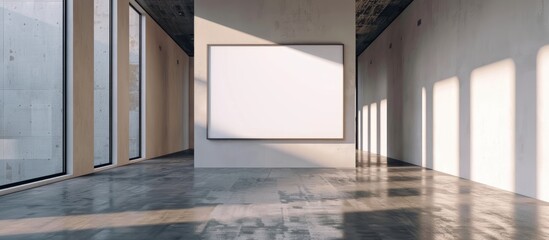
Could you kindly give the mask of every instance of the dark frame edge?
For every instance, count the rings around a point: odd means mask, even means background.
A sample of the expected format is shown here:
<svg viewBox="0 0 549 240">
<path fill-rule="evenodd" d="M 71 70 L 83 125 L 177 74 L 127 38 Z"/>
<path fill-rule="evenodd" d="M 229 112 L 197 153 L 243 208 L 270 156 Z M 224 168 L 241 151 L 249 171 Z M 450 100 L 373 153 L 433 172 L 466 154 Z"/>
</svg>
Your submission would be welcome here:
<svg viewBox="0 0 549 240">
<path fill-rule="evenodd" d="M 143 157 L 142 148 L 142 130 L 143 126 L 142 119 L 143 115 L 142 110 L 142 93 L 143 95 L 142 89 L 143 85 L 142 84 L 142 70 L 143 66 L 142 66 L 143 38 L 143 13 L 141 13 L 136 7 L 135 8 L 131 2 L 129 5 L 139 16 L 139 138 L 138 136 L 139 144 L 139 155 L 134 157 L 130 157 L 129 159 L 130 161 L 138 159 L 140 159 Z"/>
<path fill-rule="evenodd" d="M 324 141 L 345 140 L 345 131 L 346 125 L 345 123 L 347 118 L 345 115 L 345 63 L 345 43 L 326 42 L 328 43 L 298 43 L 294 42 L 292 43 L 283 43 L 261 44 L 206 44 L 207 48 L 207 112 L 206 135 L 207 140 L 215 141 L 220 140 L 253 141 L 303 141 L 307 140 Z M 342 117 L 343 125 L 343 136 L 340 138 L 214 138 L 210 137 L 209 129 L 210 123 L 211 109 L 210 102 L 211 104 L 210 95 L 210 67 L 211 47 L 220 46 L 324 46 L 322 45 L 329 46 L 338 45 L 342 46 L 342 63 L 344 67 L 343 72 L 343 119 Z M 355 80 L 356 82 L 356 75 Z"/>
</svg>

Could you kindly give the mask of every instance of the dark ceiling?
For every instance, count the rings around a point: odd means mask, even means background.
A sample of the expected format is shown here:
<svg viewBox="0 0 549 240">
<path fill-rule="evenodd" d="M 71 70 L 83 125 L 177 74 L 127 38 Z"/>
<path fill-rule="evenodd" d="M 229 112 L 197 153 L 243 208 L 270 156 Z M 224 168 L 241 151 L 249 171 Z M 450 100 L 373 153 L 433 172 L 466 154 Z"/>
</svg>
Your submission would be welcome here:
<svg viewBox="0 0 549 240">
<path fill-rule="evenodd" d="M 136 0 L 143 9 L 168 33 L 188 55 L 193 56 L 194 54 L 194 0 Z"/>
<path fill-rule="evenodd" d="M 194 56 L 194 25 L 193 21 L 194 15 L 194 0 L 136 0 L 142 7 L 179 45 L 190 56 Z M 383 31 L 413 0 L 356 0 L 356 51 L 357 55 L 361 54 Z"/>
<path fill-rule="evenodd" d="M 356 0 L 356 45 L 357 55 L 361 54 L 396 18 L 413 0 Z"/>
</svg>

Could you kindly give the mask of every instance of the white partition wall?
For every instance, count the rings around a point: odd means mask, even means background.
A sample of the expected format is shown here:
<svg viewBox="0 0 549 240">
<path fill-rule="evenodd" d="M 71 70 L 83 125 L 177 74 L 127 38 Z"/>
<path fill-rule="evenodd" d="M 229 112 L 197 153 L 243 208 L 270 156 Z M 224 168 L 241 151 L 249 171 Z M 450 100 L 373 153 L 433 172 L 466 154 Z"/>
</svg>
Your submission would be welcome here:
<svg viewBox="0 0 549 240">
<path fill-rule="evenodd" d="M 253 168 L 274 167 L 290 168 L 297 167 L 355 167 L 356 154 L 355 147 L 355 70 L 356 54 L 355 1 L 347 0 L 296 0 L 288 1 L 254 0 L 231 1 L 221 0 L 195 0 L 194 37 L 194 166 L 198 168 L 209 167 Z M 260 51 L 273 51 L 249 62 L 244 70 L 224 69 L 240 76 L 257 76 L 258 67 L 265 68 L 259 78 L 248 79 L 254 86 L 239 82 L 240 90 L 231 92 L 234 86 L 220 87 L 219 79 L 213 76 L 218 69 L 211 46 L 229 46 L 262 46 Z M 279 65 L 286 69 L 301 70 L 304 77 L 291 81 L 273 67 Z M 218 104 L 227 104 L 227 94 L 232 94 L 237 99 L 230 99 L 236 107 L 229 107 Z M 343 71 L 335 77 L 324 78 L 326 74 L 335 74 L 339 62 Z M 220 111 L 241 111 L 239 115 L 219 115 Z M 227 67 L 237 65 L 238 61 L 225 59 Z M 301 13 L 304 9 L 308 11 L 303 17 L 296 18 L 295 12 Z M 242 58 L 245 51 L 239 50 L 236 57 Z M 283 60 L 275 55 L 287 54 Z M 313 65 L 297 67 L 296 63 Z M 227 125 L 218 125 L 219 121 L 224 121 Z M 243 81 L 247 78 L 236 78 L 236 81 Z M 241 126 L 244 120 L 249 126 Z M 326 68 L 335 69 L 329 73 Z M 255 81 L 265 81 L 262 85 Z M 226 52 L 234 47 L 227 47 Z M 248 101 L 244 99 L 255 97 Z M 332 88 L 325 92 L 325 88 Z"/>
<path fill-rule="evenodd" d="M 210 45 L 209 50 L 209 106 L 208 139 L 342 139 L 344 126 L 343 65 L 343 45 Z"/>
</svg>

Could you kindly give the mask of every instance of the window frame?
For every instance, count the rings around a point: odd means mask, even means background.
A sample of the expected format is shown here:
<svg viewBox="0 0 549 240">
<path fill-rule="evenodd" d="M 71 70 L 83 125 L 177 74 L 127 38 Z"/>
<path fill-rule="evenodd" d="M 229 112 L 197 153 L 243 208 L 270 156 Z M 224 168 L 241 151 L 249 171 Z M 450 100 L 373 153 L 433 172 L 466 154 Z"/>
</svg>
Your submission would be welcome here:
<svg viewBox="0 0 549 240">
<path fill-rule="evenodd" d="M 139 119 L 138 124 L 139 128 L 138 141 L 139 151 L 138 149 L 139 154 L 134 157 L 129 156 L 129 161 L 141 159 L 143 154 L 142 138 L 143 124 L 142 126 L 143 108 L 142 104 L 143 92 L 142 90 L 143 86 L 142 75 L 143 65 L 142 67 L 143 59 L 142 61 L 143 47 L 143 14 L 135 7 L 134 7 L 132 3 L 129 3 L 129 9 L 133 9 L 139 16 L 139 27 L 138 25 L 139 33 L 139 72 L 138 76 L 139 88 L 138 87 L 139 93 Z M 129 148 L 128 151 L 129 154 Z M 128 141 L 129 143 L 129 138 Z"/>
<path fill-rule="evenodd" d="M 109 104 L 108 102 L 109 108 L 109 162 L 97 165 L 96 166 L 94 162 L 94 169 L 95 169 L 111 165 L 113 165 L 113 106 L 113 92 L 114 94 L 113 88 L 114 84 L 113 83 L 113 42 L 113 38 L 114 16 L 113 18 L 114 10 L 113 12 L 114 4 L 113 0 L 109 0 L 109 81 Z"/>
</svg>

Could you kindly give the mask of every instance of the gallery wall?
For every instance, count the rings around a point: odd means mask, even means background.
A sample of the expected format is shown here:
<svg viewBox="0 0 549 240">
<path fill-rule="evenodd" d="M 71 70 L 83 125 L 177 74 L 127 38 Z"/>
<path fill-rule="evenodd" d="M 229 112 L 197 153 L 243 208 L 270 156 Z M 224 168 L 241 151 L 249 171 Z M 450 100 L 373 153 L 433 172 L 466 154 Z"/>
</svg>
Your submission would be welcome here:
<svg viewBox="0 0 549 240">
<path fill-rule="evenodd" d="M 355 94 L 355 1 L 345 0 L 337 3 L 327 0 L 281 0 L 277 1 L 265 0 L 241 0 L 237 1 L 206 0 L 195 2 L 195 29 L 194 84 L 194 132 L 195 166 L 200 167 L 355 167 L 355 136 L 354 132 Z M 208 101 L 208 55 L 207 48 L 208 44 L 344 44 L 344 138 L 340 140 L 313 139 L 309 140 L 207 140 Z M 307 94 L 303 93 L 303 99 L 307 99 Z"/>
<path fill-rule="evenodd" d="M 358 57 L 359 99 L 359 145 L 362 150 L 402 160 L 506 190 L 549 201 L 549 128 L 549 97 L 548 79 L 549 10 L 544 7 L 545 1 L 476 0 L 452 1 L 416 0 Z"/>
</svg>

